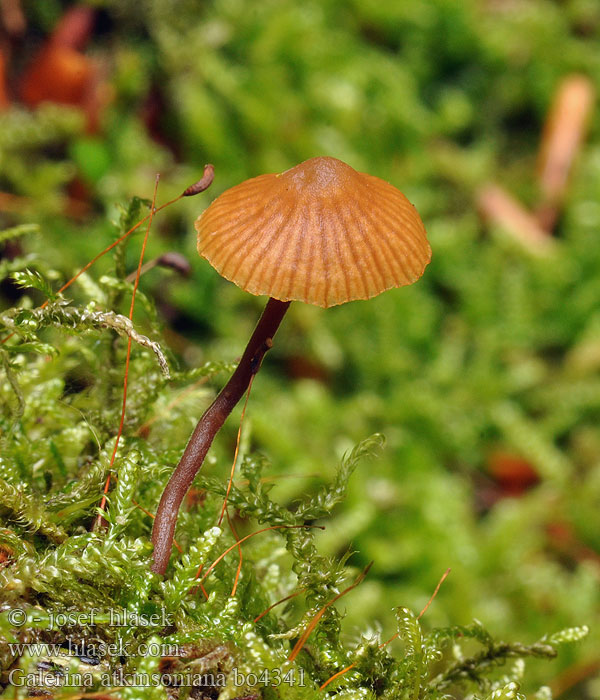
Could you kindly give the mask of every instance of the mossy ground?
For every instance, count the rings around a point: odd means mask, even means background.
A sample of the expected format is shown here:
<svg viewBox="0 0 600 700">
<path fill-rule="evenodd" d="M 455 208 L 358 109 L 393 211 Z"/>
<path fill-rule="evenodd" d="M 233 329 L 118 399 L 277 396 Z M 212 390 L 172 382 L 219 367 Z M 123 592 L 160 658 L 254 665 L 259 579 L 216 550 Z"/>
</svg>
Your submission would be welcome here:
<svg viewBox="0 0 600 700">
<path fill-rule="evenodd" d="M 272 667 L 283 665 L 294 643 L 270 634 L 298 635 L 302 624 L 373 560 L 368 578 L 327 613 L 293 668 L 306 668 L 308 686 L 277 691 L 310 695 L 332 673 L 358 659 L 358 668 L 327 688 L 398 696 L 448 692 L 458 697 L 474 690 L 431 681 L 461 664 L 451 643 L 437 655 L 442 627 L 450 637 L 479 636 L 463 653 L 468 660 L 481 653 L 477 672 L 506 648 L 471 623 L 478 618 L 492 637 L 532 647 L 561 629 L 591 625 L 589 639 L 564 649 L 553 663 L 529 661 L 522 686 L 529 695 L 544 683 L 559 691 L 580 675 L 583 680 L 559 697 L 588 698 L 597 693 L 599 569 L 600 261 L 600 159 L 597 119 L 579 156 L 555 232 L 555 254 L 537 257 L 481 221 L 475 206 L 479 187 L 490 180 L 502 184 L 533 211 L 538 199 L 535 164 L 544 120 L 561 77 L 582 71 L 600 88 L 600 12 L 595 2 L 534 0 L 519 4 L 448 0 L 414 3 L 348 2 L 179 2 L 100 2 L 86 55 L 98 63 L 105 100 L 95 133 L 87 131 L 84 109 L 49 103 L 27 110 L 17 94 L 29 61 L 71 2 L 22 2 L 28 31 L 12 44 L 8 73 L 11 104 L 0 113 L 0 168 L 2 224 L 0 271 L 6 280 L 18 272 L 23 286 L 2 284 L 4 332 L 19 331 L 2 350 L 1 514 L 6 603 L 42 617 L 50 610 L 124 607 L 139 612 L 173 611 L 175 629 L 109 628 L 40 631 L 42 641 L 63 641 L 63 633 L 111 644 L 121 635 L 138 645 L 157 631 L 186 647 L 197 668 Z M 246 177 L 280 170 L 324 153 L 393 182 L 414 202 L 426 224 L 435 257 L 416 286 L 326 311 L 293 305 L 252 391 L 242 436 L 241 459 L 247 470 L 231 503 L 240 537 L 258 522 L 291 524 L 334 476 L 342 455 L 374 432 L 386 434 L 386 447 L 377 458 L 358 466 L 324 531 L 266 532 L 246 542 L 239 590 L 230 600 L 238 559 L 232 551 L 210 577 L 210 601 L 189 593 L 197 569 L 235 542 L 227 526 L 219 537 L 214 531 L 237 432 L 239 412 L 228 422 L 179 524 L 177 539 L 184 552 L 163 583 L 148 574 L 150 517 L 130 501 L 151 512 L 196 420 L 242 350 L 263 304 L 223 281 L 196 256 L 192 221 L 213 196 Z M 133 327 L 163 351 L 173 376 L 167 381 L 150 346 L 134 344 L 125 432 L 119 453 L 107 533 L 89 534 L 119 422 L 126 343 L 127 325 L 109 314 L 127 314 L 140 237 L 101 260 L 68 293 L 41 313 L 34 308 L 147 209 L 127 202 L 135 195 L 150 198 L 156 171 L 162 172 L 158 201 L 167 201 L 200 176 L 204 162 L 214 162 L 217 176 L 211 191 L 162 211 L 153 224 L 147 260 L 173 249 L 190 260 L 188 279 L 158 267 L 143 276 Z M 399 614 L 405 643 L 379 651 L 376 644 L 398 631 L 394 607 L 421 611 L 445 568 L 453 569 L 419 627 L 406 611 Z M 254 625 L 251 621 L 271 603 L 293 591 L 305 575 L 310 592 Z M 154 670 L 160 659 L 133 650 L 124 666 Z M 510 465 L 528 478 L 515 488 L 500 477 Z M 259 466 L 272 489 L 268 498 L 257 478 Z M 351 550 L 350 569 L 337 564 Z M 506 682 L 523 672 L 518 662 Z M 207 628 L 219 633 L 205 643 Z"/>
</svg>

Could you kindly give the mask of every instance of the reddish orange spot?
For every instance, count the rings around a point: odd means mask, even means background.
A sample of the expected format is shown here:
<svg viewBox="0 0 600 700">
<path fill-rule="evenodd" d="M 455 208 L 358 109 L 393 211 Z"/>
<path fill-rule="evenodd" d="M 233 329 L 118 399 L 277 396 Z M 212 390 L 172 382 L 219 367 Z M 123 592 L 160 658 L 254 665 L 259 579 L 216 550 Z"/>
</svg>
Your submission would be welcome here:
<svg viewBox="0 0 600 700">
<path fill-rule="evenodd" d="M 535 468 L 529 461 L 517 454 L 499 450 L 491 454 L 488 459 L 487 470 L 501 488 L 504 496 L 520 496 L 525 491 L 540 483 L 540 478 Z"/>
<path fill-rule="evenodd" d="M 186 495 L 185 500 L 185 504 L 188 509 L 192 509 L 198 507 L 203 507 L 206 500 L 207 493 L 205 489 L 200 489 L 192 486 Z"/>
<path fill-rule="evenodd" d="M 90 83 L 94 77 L 94 67 L 86 56 L 70 48 L 50 44 L 40 51 L 30 66 L 23 78 L 21 93 L 23 99 L 29 106 L 35 106 L 44 101 L 49 101 L 80 106 L 85 100 Z"/>
<path fill-rule="evenodd" d="M 94 24 L 94 11 L 90 8 L 77 7 L 66 12 L 50 37 L 33 59 L 22 76 L 20 90 L 21 97 L 27 105 L 34 107 L 46 101 L 82 107 L 87 117 L 88 132 L 97 130 L 99 117 L 107 101 L 108 92 L 101 80 L 99 65 L 82 52 L 89 39 Z"/>
<path fill-rule="evenodd" d="M 14 553 L 11 548 L 4 544 L 0 545 L 0 565 L 8 564 L 12 562 L 14 558 Z"/>
<path fill-rule="evenodd" d="M 561 556 L 570 560 L 581 561 L 593 561 L 600 564 L 600 553 L 599 553 L 580 540 L 576 531 L 572 524 L 563 520 L 556 520 L 546 525 L 546 532 L 550 546 Z"/>
<path fill-rule="evenodd" d="M 4 54 L 0 50 L 0 110 L 4 109 L 8 107 L 10 103 L 6 83 L 6 68 L 7 62 Z"/>
</svg>

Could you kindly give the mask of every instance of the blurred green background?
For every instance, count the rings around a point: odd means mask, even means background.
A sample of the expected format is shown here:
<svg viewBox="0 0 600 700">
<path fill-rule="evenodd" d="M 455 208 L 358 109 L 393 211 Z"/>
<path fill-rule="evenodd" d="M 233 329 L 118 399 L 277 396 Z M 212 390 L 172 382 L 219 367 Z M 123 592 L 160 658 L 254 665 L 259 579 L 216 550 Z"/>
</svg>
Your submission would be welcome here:
<svg viewBox="0 0 600 700">
<path fill-rule="evenodd" d="M 478 617 L 494 635 L 529 642 L 568 625 L 590 624 L 591 638 L 562 654 L 549 673 L 558 697 L 600 698 L 598 613 L 600 608 L 600 131 L 593 111 L 551 234 L 554 246 L 523 245 L 489 216 L 481 217 L 482 187 L 499 184 L 533 214 L 543 202 L 537 165 L 545 118 L 564 78 L 575 73 L 588 77 L 590 92 L 600 87 L 600 6 L 596 0 L 302 0 L 216 0 L 110 0 L 76 4 L 54 0 L 6 0 L 1 5 L 4 28 L 0 43 L 0 222 L 3 227 L 39 221 L 42 234 L 3 254 L 35 254 L 41 269 L 55 269 L 64 280 L 113 240 L 117 204 L 134 195 L 151 197 L 155 174 L 160 171 L 159 202 L 169 200 L 201 175 L 204 163 L 215 164 L 216 178 L 209 192 L 176 204 L 155 219 L 147 260 L 170 250 L 186 255 L 192 267 L 189 279 L 157 267 L 142 278 L 142 289 L 157 300 L 168 342 L 181 365 L 238 358 L 264 303 L 226 282 L 196 254 L 193 221 L 218 193 L 250 176 L 283 170 L 316 155 L 331 155 L 397 185 L 417 207 L 426 226 L 434 259 L 417 285 L 328 310 L 293 304 L 253 389 L 244 428 L 243 449 L 259 449 L 270 458 L 278 498 L 288 503 L 332 476 L 342 452 L 374 431 L 387 435 L 384 455 L 358 471 L 351 480 L 350 494 L 321 537 L 322 550 L 333 555 L 353 549 L 356 566 L 375 560 L 368 581 L 346 598 L 348 634 L 381 624 L 385 635 L 394 632 L 393 605 L 421 610 L 447 566 L 453 570 L 426 616 L 426 624 L 465 624 Z M 238 425 L 234 415 L 215 444 L 213 468 L 227 474 Z M 531 664 L 531 683 L 548 681 L 548 667 Z M 15 303 L 21 293 L 4 284 L 3 305 Z M 108 259 L 98 262 L 94 275 L 111 268 Z M 135 246 L 130 246 L 128 267 L 136 268 Z M 201 404 L 189 418 L 190 431 L 202 410 Z"/>
</svg>

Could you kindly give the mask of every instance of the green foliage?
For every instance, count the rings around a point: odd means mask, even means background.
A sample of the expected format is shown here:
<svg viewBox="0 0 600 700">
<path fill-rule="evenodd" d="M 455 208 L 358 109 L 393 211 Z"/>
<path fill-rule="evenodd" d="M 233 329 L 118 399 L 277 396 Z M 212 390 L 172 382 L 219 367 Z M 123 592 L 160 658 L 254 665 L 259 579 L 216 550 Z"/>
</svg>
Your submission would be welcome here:
<svg viewBox="0 0 600 700">
<path fill-rule="evenodd" d="M 26 198 L 23 202 L 24 209 L 37 214 L 49 213 L 58 214 L 63 208 L 66 201 L 61 189 L 74 175 L 74 166 L 69 160 L 49 157 L 44 149 L 59 146 L 82 132 L 83 120 L 78 110 L 47 103 L 34 113 L 18 108 L 2 111 L 0 115 L 0 177 L 9 189 L 20 197 Z"/>
<path fill-rule="evenodd" d="M 16 239 L 23 236 L 39 232 L 39 227 L 34 224 L 24 224 L 22 225 L 13 227 L 0 232 L 0 243 Z"/>
<path fill-rule="evenodd" d="M 212 526 L 227 485 L 219 477 L 205 476 L 197 481 L 206 494 L 203 504 L 184 513 L 176 534 L 184 549 L 163 581 L 150 573 L 149 518 L 144 514 L 153 507 L 167 476 L 171 449 L 181 447 L 165 433 L 157 443 L 136 438 L 137 430 L 153 411 L 152 403 L 142 412 L 137 401 L 112 470 L 117 483 L 109 494 L 104 531 L 86 532 L 93 521 L 117 421 L 116 406 L 108 406 L 112 427 L 95 404 L 117 394 L 117 385 L 109 392 L 106 383 L 118 381 L 122 354 L 104 346 L 102 380 L 70 395 L 64 392 L 74 359 L 92 361 L 90 329 L 107 333 L 117 330 L 141 344 L 129 368 L 144 392 L 140 372 L 148 372 L 147 347 L 135 329 L 112 312 L 96 312 L 54 301 L 44 309 L 10 310 L 1 315 L 5 328 L 28 338 L 24 344 L 15 335 L 5 343 L 5 355 L 20 361 L 6 371 L 5 393 L 19 385 L 21 408 L 17 425 L 4 432 L 0 486 L 1 544 L 6 560 L 0 574 L 4 598 L 0 618 L 5 644 L 1 656 L 3 669 L 16 666 L 31 673 L 50 653 L 18 655 L 9 645 L 21 642 L 63 645 L 74 638 L 85 644 L 126 645 L 127 653 L 99 657 L 110 684 L 95 670 L 93 688 L 118 687 L 117 674 L 139 674 L 123 692 L 127 697 L 169 698 L 167 686 L 147 681 L 158 674 L 164 644 L 184 645 L 179 671 L 194 666 L 223 673 L 222 698 L 256 692 L 256 681 L 285 699 L 318 697 L 317 686 L 351 663 L 352 672 L 337 679 L 330 689 L 339 695 L 445 699 L 453 689 L 473 685 L 494 698 L 518 698 L 514 672 L 495 679 L 497 665 L 508 659 L 553 655 L 558 644 L 579 640 L 588 632 L 584 628 L 556 633 L 531 646 L 498 642 L 477 623 L 469 627 L 444 628 L 425 633 L 409 608 L 398 609 L 398 635 L 405 645 L 399 659 L 389 654 L 374 636 L 349 645 L 341 639 L 341 612 L 328 604 L 348 577 L 347 555 L 338 561 L 320 555 L 309 522 L 326 517 L 343 500 L 353 470 L 384 446 L 381 434 L 362 441 L 343 458 L 332 482 L 291 509 L 273 500 L 262 477 L 268 462 L 258 455 L 245 455 L 241 468 L 244 485 L 233 485 L 228 501 L 239 515 L 274 528 L 260 545 L 244 545 L 244 562 L 238 574 L 232 554 L 216 561 L 217 551 L 236 543 L 232 532 Z M 255 621 L 262 609 L 288 589 L 304 591 L 305 608 L 293 606 Z M 84 622 L 70 624 L 68 638 L 56 620 L 57 612 L 88 614 L 94 610 L 94 638 Z M 312 639 L 296 661 L 289 661 L 290 643 L 305 631 L 318 613 L 320 618 Z M 44 347 L 41 335 L 52 329 L 52 372 L 43 369 L 46 358 L 24 353 L 24 345 Z M 214 362 L 196 371 L 178 374 L 177 380 L 190 382 L 223 368 Z M 173 391 L 164 379 L 154 379 L 155 403 Z M 23 445 L 34 443 L 52 445 L 33 462 Z M 461 646 L 468 639 L 476 640 L 483 650 L 462 655 Z M 86 412 L 87 436 L 78 431 L 72 418 Z M 37 275 L 21 276 L 27 287 L 46 288 Z M 13 610 L 24 610 L 25 625 L 11 625 Z M 137 624 L 142 615 L 160 617 L 160 625 Z M 129 615 L 127 624 L 110 624 L 115 614 Z M 7 405 L 1 418 L 8 427 L 14 417 Z M 198 587 L 209 589 L 207 601 L 198 600 Z M 203 569 L 210 573 L 204 584 L 197 577 Z M 76 667 L 77 655 L 61 657 Z M 453 659 L 444 651 L 453 643 Z"/>
<path fill-rule="evenodd" d="M 237 568 L 235 531 L 214 526 L 227 486 L 221 477 L 199 476 L 195 487 L 205 495 L 199 505 L 188 505 L 178 523 L 177 540 L 181 549 L 164 580 L 150 573 L 149 517 L 181 446 L 181 431 L 139 433 L 157 406 L 176 391 L 164 375 L 150 375 L 149 346 L 125 316 L 55 300 L 38 310 L 23 302 L 21 308 L 8 310 L 0 317 L 6 332 L 15 332 L 4 342 L 5 370 L 4 394 L 19 390 L 19 415 L 3 403 L 0 493 L 0 548 L 5 560 L 0 572 L 3 597 L 0 607 L 0 631 L 5 639 L 0 654 L 3 672 L 16 668 L 30 674 L 50 663 L 60 670 L 64 687 L 75 691 L 82 685 L 100 691 L 120 688 L 120 678 L 131 678 L 121 695 L 147 699 L 171 697 L 168 683 L 160 681 L 166 646 L 175 650 L 172 672 L 211 671 L 223 678 L 214 684 L 223 699 L 261 691 L 289 700 L 319 697 L 318 686 L 349 664 L 353 669 L 330 684 L 327 692 L 347 696 L 443 700 L 464 687 L 474 687 L 494 698 L 519 697 L 516 672 L 498 677 L 497 668 L 504 660 L 554 655 L 557 645 L 582 639 L 588 629 L 562 630 L 531 646 L 499 642 L 479 625 L 425 631 L 409 608 L 397 610 L 398 632 L 404 650 L 392 656 L 375 635 L 349 645 L 342 632 L 342 612 L 330 603 L 347 583 L 349 554 L 338 559 L 320 555 L 311 523 L 329 516 L 346 495 L 351 473 L 382 450 L 384 440 L 378 433 L 362 441 L 343 457 L 332 481 L 290 508 L 272 498 L 263 476 L 269 462 L 258 454 L 246 453 L 241 466 L 242 482 L 232 485 L 228 503 L 238 516 L 272 528 L 243 544 L 243 563 Z M 137 341 L 130 366 L 131 407 L 113 468 L 108 468 L 119 415 L 119 388 L 125 338 Z M 114 480 L 100 528 L 92 528 L 104 480 L 110 472 Z M 174 377 L 189 384 L 223 369 L 226 365 L 214 362 Z M 270 604 L 292 591 L 302 591 L 304 603 L 260 615 Z M 93 366 L 102 375 L 66 393 L 70 373 L 86 376 Z M 290 662 L 291 644 L 309 629 L 312 635 L 296 660 Z M 39 275 L 22 274 L 23 287 L 52 291 Z M 92 656 L 97 667 L 82 680 L 80 664 Z M 463 643 L 473 639 L 482 650 L 462 653 Z M 148 392 L 154 398 L 143 407 L 135 394 Z M 102 334 L 120 333 L 110 345 L 102 342 Z M 7 684 L 3 697 L 14 697 L 15 684 Z M 60 624 L 60 613 L 75 616 L 69 624 Z M 11 616 L 17 610 L 25 616 L 18 625 Z M 46 644 L 17 651 L 17 644 Z M 88 651 L 68 654 L 69 644 Z M 34 684 L 41 689 L 49 677 Z M 165 357 L 157 343 L 156 356 Z"/>
<path fill-rule="evenodd" d="M 40 291 L 51 301 L 55 301 L 56 297 L 50 284 L 40 273 L 26 269 L 21 272 L 17 272 L 13 273 L 12 277 L 16 285 L 21 288 L 34 288 Z"/>
<path fill-rule="evenodd" d="M 39 532 L 52 541 L 60 543 L 66 539 L 67 535 L 61 527 L 52 522 L 45 512 L 42 504 L 32 495 L 23 493 L 23 489 L 12 485 L 3 479 L 0 482 L 0 506 L 8 512 L 8 520 L 13 521 L 21 528 L 27 531 Z"/>
<path fill-rule="evenodd" d="M 561 76 L 583 71 L 600 90 L 600 11 L 593 1 L 505 3 L 470 0 L 425 0 L 417 3 L 368 0 L 280 0 L 250 5 L 241 0 L 150 2 L 93 0 L 102 17 L 87 53 L 102 63 L 112 97 L 97 134 L 86 134 L 80 110 L 48 103 L 29 111 L 16 104 L 0 113 L 1 278 L 3 335 L 16 333 L 0 350 L 1 559 L 9 551 L 2 604 L 24 605 L 30 618 L 22 637 L 39 628 L 43 640 L 63 638 L 32 619 L 50 609 L 94 605 L 150 613 L 173 601 L 177 629 L 160 630 L 188 648 L 192 664 L 208 669 L 284 667 L 291 646 L 316 613 L 356 575 L 344 559 L 350 551 L 357 570 L 374 561 L 366 582 L 326 612 L 293 667 L 304 667 L 312 685 L 279 689 L 290 695 L 318 695 L 314 687 L 351 662 L 357 665 L 323 693 L 362 698 L 424 694 L 548 700 L 572 668 L 592 668 L 598 646 L 600 461 L 599 296 L 600 167 L 597 118 L 579 158 L 556 230 L 554 253 L 537 259 L 474 215 L 479 185 L 499 181 L 534 211 L 539 199 L 534 171 L 543 120 Z M 214 195 L 246 177 L 285 169 L 310 156 L 331 154 L 400 186 L 421 211 L 435 253 L 420 284 L 326 312 L 294 304 L 252 391 L 241 443 L 241 473 L 229 498 L 240 537 L 254 524 L 285 526 L 324 520 L 327 530 L 284 529 L 263 533 L 242 544 L 245 560 L 235 598 L 229 598 L 238 565 L 235 547 L 206 580 L 209 601 L 190 582 L 191 571 L 235 543 L 226 526 L 210 553 L 204 549 L 218 516 L 237 428 L 235 418 L 226 425 L 178 523 L 177 540 L 183 551 L 162 584 L 148 574 L 150 518 L 128 500 L 153 513 L 165 481 L 222 373 L 230 372 L 261 306 L 222 280 L 195 254 L 193 220 Z M 160 202 L 176 197 L 210 160 L 216 165 L 216 182 L 208 193 L 181 202 L 157 216 L 147 260 L 169 248 L 188 255 L 193 267 L 189 280 L 156 269 L 143 276 L 133 324 L 126 318 L 138 252 L 131 243 L 119 246 L 44 310 L 38 309 L 73 273 L 147 213 L 148 200 L 127 198 L 136 192 L 149 197 L 156 172 L 161 171 Z M 108 475 L 121 408 L 125 347 L 133 339 L 125 433 L 114 464 L 107 532 L 87 534 Z M 29 33 L 16 53 L 24 54 L 55 26 L 69 2 L 23 0 Z M 589 640 L 563 650 L 551 665 L 529 661 L 525 672 L 515 656 L 551 646 L 552 631 L 590 623 Z M 412 620 L 392 651 L 378 645 L 398 630 L 392 606 L 423 608 L 439 575 L 450 565 L 453 571 L 422 623 Z M 375 431 L 386 434 L 387 449 L 366 468 L 335 470 L 343 454 Z M 492 470 L 497 454 L 520 460 L 538 476 L 539 483 L 511 493 Z M 303 587 L 302 596 L 253 623 L 268 605 Z M 586 680 L 560 697 L 592 698 L 598 691 Z M 128 656 L 128 666 L 157 667 L 153 654 Z M 122 632 L 141 644 L 155 633 L 135 626 Z M 98 634 L 110 643 L 118 633 L 103 620 Z M 246 690 L 228 685 L 223 697 L 235 698 Z M 11 280 L 15 273 L 34 287 L 18 289 Z M 20 59 L 9 65 L 17 84 Z M 445 672 L 446 690 L 432 682 Z"/>
</svg>

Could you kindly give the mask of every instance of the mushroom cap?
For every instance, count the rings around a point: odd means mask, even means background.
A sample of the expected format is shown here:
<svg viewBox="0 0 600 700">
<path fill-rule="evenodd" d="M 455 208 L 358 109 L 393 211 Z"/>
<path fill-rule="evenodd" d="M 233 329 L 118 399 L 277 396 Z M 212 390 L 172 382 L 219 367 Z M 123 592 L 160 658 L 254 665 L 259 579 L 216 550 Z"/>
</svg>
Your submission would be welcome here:
<svg viewBox="0 0 600 700">
<path fill-rule="evenodd" d="M 423 224 L 415 208 L 399 190 L 379 178 L 356 171 L 342 161 L 329 157 L 315 157 L 279 174 L 266 174 L 248 180 L 225 191 L 204 211 L 195 224 L 198 234 L 198 252 L 224 277 L 252 294 L 269 296 L 282 301 L 298 300 L 324 307 L 328 307 L 354 300 L 371 298 L 390 288 L 411 284 L 420 278 L 432 255 Z"/>
</svg>

